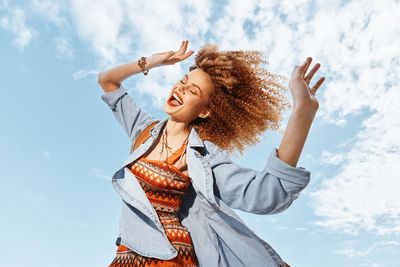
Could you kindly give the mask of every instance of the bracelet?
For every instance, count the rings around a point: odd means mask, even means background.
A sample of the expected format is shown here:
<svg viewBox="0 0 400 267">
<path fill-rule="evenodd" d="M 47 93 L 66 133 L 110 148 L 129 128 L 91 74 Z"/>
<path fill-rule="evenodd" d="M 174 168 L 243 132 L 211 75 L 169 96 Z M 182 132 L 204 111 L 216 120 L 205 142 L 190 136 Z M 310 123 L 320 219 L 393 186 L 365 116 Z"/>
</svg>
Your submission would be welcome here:
<svg viewBox="0 0 400 267">
<path fill-rule="evenodd" d="M 149 71 L 150 70 L 145 70 L 146 61 L 146 57 L 142 56 L 141 59 L 138 60 L 138 64 L 141 68 L 143 73 L 145 74 L 143 75 L 147 75 Z"/>
</svg>

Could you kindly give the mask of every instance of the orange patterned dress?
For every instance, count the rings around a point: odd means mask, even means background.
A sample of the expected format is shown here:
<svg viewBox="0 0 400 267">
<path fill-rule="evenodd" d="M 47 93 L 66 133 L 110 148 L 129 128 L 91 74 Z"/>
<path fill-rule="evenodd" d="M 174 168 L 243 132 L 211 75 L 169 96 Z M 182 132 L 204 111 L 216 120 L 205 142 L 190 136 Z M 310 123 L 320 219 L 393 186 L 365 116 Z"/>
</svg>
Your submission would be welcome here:
<svg viewBox="0 0 400 267">
<path fill-rule="evenodd" d="M 168 260 L 164 260 L 143 256 L 131 250 L 122 244 L 118 245 L 116 256 L 109 267 L 128 267 L 139 266 L 143 267 L 154 266 L 172 267 L 185 266 L 198 266 L 198 262 L 195 253 L 190 235 L 186 227 L 182 225 L 177 215 L 185 190 L 190 186 L 190 178 L 173 165 L 176 160 L 185 152 L 186 146 L 186 141 L 182 146 L 167 159 L 166 162 L 148 159 L 143 156 L 129 165 L 130 170 L 137 178 L 149 199 L 153 205 L 164 228 L 166 234 L 171 243 L 179 253 L 175 258 Z"/>
</svg>

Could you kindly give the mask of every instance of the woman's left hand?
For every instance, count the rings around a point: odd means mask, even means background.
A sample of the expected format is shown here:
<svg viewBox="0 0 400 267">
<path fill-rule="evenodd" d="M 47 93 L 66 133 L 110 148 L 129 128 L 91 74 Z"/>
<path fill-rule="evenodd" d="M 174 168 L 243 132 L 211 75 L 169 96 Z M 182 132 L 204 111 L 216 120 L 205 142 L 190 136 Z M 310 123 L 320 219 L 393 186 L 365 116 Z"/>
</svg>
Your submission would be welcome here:
<svg viewBox="0 0 400 267">
<path fill-rule="evenodd" d="M 316 92 L 319 88 L 325 79 L 325 77 L 321 77 L 310 89 L 309 85 L 312 78 L 321 65 L 319 63 L 315 64 L 313 68 L 309 72 L 306 76 L 306 73 L 308 68 L 311 63 L 312 59 L 311 57 L 307 57 L 306 61 L 301 65 L 294 68 L 289 84 L 289 85 L 293 100 L 294 108 L 300 109 L 303 111 L 305 110 L 315 114 L 319 107 L 319 103 L 316 97 Z"/>
<path fill-rule="evenodd" d="M 306 61 L 302 65 L 296 66 L 292 73 L 292 76 L 289 82 L 289 85 L 294 104 L 292 113 L 290 117 L 280 145 L 277 152 L 278 158 L 290 165 L 296 167 L 298 161 L 313 120 L 319 107 L 318 101 L 315 95 L 325 78 L 321 77 L 310 89 L 309 85 L 310 81 L 320 65 L 319 63 L 315 64 L 311 71 L 306 76 L 305 74 L 310 64 L 312 59 L 311 57 L 307 57 Z"/>
</svg>

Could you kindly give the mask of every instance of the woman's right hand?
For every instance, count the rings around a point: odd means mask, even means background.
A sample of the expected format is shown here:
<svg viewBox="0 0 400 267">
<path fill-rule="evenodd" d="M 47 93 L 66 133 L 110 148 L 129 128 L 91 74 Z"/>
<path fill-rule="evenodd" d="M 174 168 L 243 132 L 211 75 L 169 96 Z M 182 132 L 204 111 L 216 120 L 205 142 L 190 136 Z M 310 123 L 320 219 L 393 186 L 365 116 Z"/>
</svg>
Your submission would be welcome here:
<svg viewBox="0 0 400 267">
<path fill-rule="evenodd" d="M 190 56 L 195 52 L 192 50 L 186 53 L 185 52 L 187 48 L 188 44 L 188 40 L 184 40 L 186 41 L 183 41 L 179 50 L 175 52 L 176 51 L 169 51 L 157 53 L 152 55 L 146 59 L 146 64 L 145 69 L 149 69 L 165 65 L 172 65 L 176 63 L 184 60 Z"/>
</svg>

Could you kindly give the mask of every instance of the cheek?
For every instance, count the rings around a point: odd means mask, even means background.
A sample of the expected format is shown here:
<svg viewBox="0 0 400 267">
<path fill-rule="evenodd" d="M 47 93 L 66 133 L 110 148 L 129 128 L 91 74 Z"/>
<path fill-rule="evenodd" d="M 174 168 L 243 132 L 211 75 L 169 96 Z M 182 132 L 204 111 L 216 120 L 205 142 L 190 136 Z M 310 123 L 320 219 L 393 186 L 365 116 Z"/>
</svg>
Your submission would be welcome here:
<svg viewBox="0 0 400 267">
<path fill-rule="evenodd" d="M 192 98 L 185 103 L 187 103 L 187 107 L 196 112 L 201 111 L 204 107 L 205 105 L 204 100 L 197 97 L 196 98 Z"/>
</svg>

